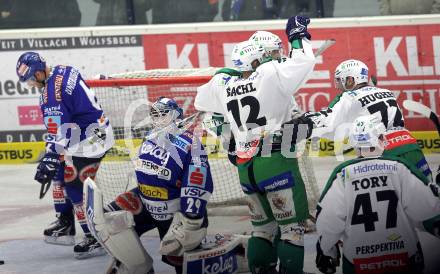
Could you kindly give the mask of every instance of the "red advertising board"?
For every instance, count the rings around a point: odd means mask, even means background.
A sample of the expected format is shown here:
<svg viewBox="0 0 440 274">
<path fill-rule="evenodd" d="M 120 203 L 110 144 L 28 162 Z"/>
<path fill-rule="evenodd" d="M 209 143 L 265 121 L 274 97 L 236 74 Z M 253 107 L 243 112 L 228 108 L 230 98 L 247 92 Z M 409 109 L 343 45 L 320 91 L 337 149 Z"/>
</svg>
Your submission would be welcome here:
<svg viewBox="0 0 440 274">
<path fill-rule="evenodd" d="M 410 99 L 423 102 L 435 111 L 440 113 L 440 24 L 430 24 L 426 25 L 408 25 L 364 27 L 329 28 L 311 29 L 314 48 L 318 48 L 323 41 L 332 38 L 336 39 L 336 44 L 325 52 L 318 60 L 313 76 L 297 95 L 298 103 L 306 110 L 317 110 L 326 106 L 336 96 L 337 92 L 333 87 L 333 72 L 337 65 L 344 60 L 352 58 L 361 60 L 369 66 L 370 75 L 376 75 L 378 80 L 378 86 L 394 91 L 400 103 L 405 99 Z M 249 38 L 253 31 L 235 31 L 231 32 L 160 34 L 143 35 L 143 41 L 146 69 L 165 68 L 191 68 L 212 66 L 217 67 L 231 66 L 229 59 L 230 53 L 234 44 Z M 406 125 L 412 130 L 430 130 L 434 127 L 418 115 L 405 110 Z M 272 31 L 277 34 L 286 42 L 283 30 Z"/>
</svg>

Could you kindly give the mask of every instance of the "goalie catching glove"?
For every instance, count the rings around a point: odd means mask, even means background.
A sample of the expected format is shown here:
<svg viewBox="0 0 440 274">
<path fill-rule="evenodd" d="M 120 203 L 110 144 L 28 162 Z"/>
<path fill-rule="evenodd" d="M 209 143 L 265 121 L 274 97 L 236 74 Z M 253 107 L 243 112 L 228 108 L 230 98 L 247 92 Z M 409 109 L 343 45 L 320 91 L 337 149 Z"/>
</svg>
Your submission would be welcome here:
<svg viewBox="0 0 440 274">
<path fill-rule="evenodd" d="M 167 256 L 183 256 L 184 252 L 187 251 L 192 250 L 199 246 L 202 241 L 205 237 L 207 233 L 207 227 L 201 227 L 203 222 L 203 218 L 199 219 L 190 219 L 185 216 L 180 212 L 176 212 L 174 215 L 173 221 L 168 231 L 162 240 L 160 244 L 160 254 Z"/>
</svg>

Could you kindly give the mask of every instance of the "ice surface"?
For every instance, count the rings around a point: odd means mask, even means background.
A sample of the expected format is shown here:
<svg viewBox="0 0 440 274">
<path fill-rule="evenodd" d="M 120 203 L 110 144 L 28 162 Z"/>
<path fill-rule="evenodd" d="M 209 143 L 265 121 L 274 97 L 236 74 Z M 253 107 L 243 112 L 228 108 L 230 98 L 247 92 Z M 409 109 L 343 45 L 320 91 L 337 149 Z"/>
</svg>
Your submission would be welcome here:
<svg viewBox="0 0 440 274">
<path fill-rule="evenodd" d="M 97 257 L 84 260 L 77 260 L 73 258 L 73 247 L 49 245 L 44 243 L 42 239 L 42 232 L 47 225 L 55 219 L 50 194 L 42 200 L 38 199 L 40 185 L 33 180 L 36 165 L 30 164 L 16 166 L 0 165 L 0 260 L 5 260 L 5 264 L 0 266 L 0 273 L 23 274 L 27 273 L 44 274 L 94 274 L 103 273 L 109 257 L 105 256 Z M 224 217 L 210 217 L 209 234 L 222 233 L 238 233 L 250 231 L 249 219 L 245 217 L 230 216 Z M 424 251 L 427 273 L 440 273 L 438 258 L 440 258 L 440 240 L 426 233 L 419 233 Z M 160 257 L 157 251 L 159 243 L 156 232 L 150 232 L 142 237 L 142 241 L 146 248 L 153 258 L 156 273 L 173 273 L 173 269 L 160 261 Z M 331 158 L 313 158 L 317 180 L 321 189 L 334 167 L 340 163 Z M 319 273 L 314 266 L 316 234 L 308 234 L 305 238 L 305 271 Z M 428 156 L 428 160 L 432 168 L 436 169 L 440 163 L 440 155 Z M 76 231 L 81 231 L 78 225 Z M 79 234 L 77 240 L 82 239 Z M 341 273 L 340 267 L 337 273 Z"/>
</svg>

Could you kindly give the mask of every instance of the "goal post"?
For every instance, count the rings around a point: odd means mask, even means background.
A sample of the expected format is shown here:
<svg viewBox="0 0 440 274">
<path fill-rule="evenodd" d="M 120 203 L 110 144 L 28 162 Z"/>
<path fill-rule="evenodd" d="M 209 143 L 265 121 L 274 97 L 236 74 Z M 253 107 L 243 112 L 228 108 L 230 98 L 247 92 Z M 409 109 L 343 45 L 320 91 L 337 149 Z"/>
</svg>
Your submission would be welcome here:
<svg viewBox="0 0 440 274">
<path fill-rule="evenodd" d="M 196 111 L 193 105 L 197 87 L 208 82 L 218 68 L 206 68 L 204 69 L 164 69 L 133 72 L 112 75 L 102 80 L 88 80 L 87 84 L 95 91 L 99 103 L 112 124 L 116 141 L 115 145 L 107 154 L 102 163 L 97 175 L 96 180 L 103 192 L 105 202 L 111 202 L 118 194 L 136 187 L 135 167 L 136 163 L 137 149 L 141 144 L 142 140 L 151 128 L 151 122 L 148 116 L 148 102 L 154 102 L 161 96 L 172 98 L 183 108 L 185 118 Z M 244 204 L 244 194 L 241 189 L 236 168 L 229 162 L 225 151 L 221 146 L 220 140 L 213 140 L 214 137 L 203 137 L 202 141 L 205 145 L 208 156 L 214 183 L 214 191 L 210 201 L 209 206 Z M 304 155 L 298 159 L 301 172 L 306 186 L 309 202 L 309 206 L 311 210 L 315 208 L 319 196 L 319 192 L 315 178 L 312 162 L 308 156 Z"/>
</svg>

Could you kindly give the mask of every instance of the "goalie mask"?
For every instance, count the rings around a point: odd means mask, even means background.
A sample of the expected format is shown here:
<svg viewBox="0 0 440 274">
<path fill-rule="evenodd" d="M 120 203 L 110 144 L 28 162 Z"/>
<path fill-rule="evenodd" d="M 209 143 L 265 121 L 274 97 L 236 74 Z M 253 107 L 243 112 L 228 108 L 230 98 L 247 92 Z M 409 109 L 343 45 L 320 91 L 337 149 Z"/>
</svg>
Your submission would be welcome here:
<svg viewBox="0 0 440 274">
<path fill-rule="evenodd" d="M 335 71 L 334 78 L 335 76 L 335 87 L 342 90 L 348 90 L 346 86 L 347 77 L 352 77 L 354 82 L 353 88 L 359 84 L 364 83 L 368 83 L 368 67 L 362 62 L 358 60 L 351 59 L 343 62 L 338 65 Z"/>
<path fill-rule="evenodd" d="M 166 127 L 174 122 L 183 118 L 183 111 L 173 99 L 166 98 L 161 96 L 157 101 L 152 104 L 150 108 L 150 116 L 153 124 L 155 128 L 162 128 Z"/>
<path fill-rule="evenodd" d="M 358 117 L 354 122 L 352 127 L 350 131 L 349 140 L 350 145 L 354 148 L 358 156 L 367 157 L 374 157 L 382 155 L 384 148 L 385 143 L 385 139 L 384 135 L 386 131 L 386 129 L 380 118 L 376 116 L 372 115 Z"/>
<path fill-rule="evenodd" d="M 239 71 L 243 72 L 248 71 L 254 71 L 258 66 L 258 65 L 262 63 L 264 58 L 264 51 L 263 47 L 255 45 L 252 41 L 245 41 L 239 43 L 234 46 L 231 56 L 231 59 L 233 63 L 235 68 Z M 258 63 L 253 61 L 257 60 Z"/>
<path fill-rule="evenodd" d="M 280 38 L 276 35 L 270 32 L 266 31 L 256 31 L 250 38 L 249 40 L 258 46 L 262 46 L 265 52 L 265 56 L 268 58 L 275 59 L 280 59 L 282 56 L 282 42 Z"/>
</svg>

